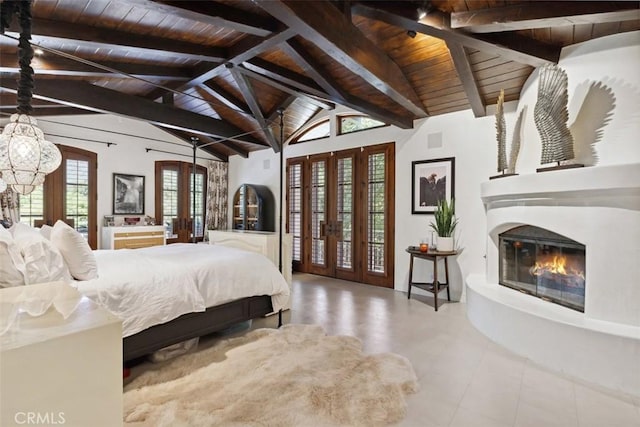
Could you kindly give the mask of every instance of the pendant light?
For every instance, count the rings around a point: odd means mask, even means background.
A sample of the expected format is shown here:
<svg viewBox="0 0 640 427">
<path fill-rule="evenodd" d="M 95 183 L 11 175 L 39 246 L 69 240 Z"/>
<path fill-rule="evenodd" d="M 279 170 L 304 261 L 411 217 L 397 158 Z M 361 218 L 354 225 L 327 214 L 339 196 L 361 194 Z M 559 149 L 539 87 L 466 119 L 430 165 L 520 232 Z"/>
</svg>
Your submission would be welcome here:
<svg viewBox="0 0 640 427">
<path fill-rule="evenodd" d="M 19 39 L 18 52 L 20 67 L 20 75 L 17 92 L 18 104 L 17 113 L 12 115 L 9 122 L 0 135 L 0 171 L 3 181 L 19 193 L 28 194 L 44 182 L 45 175 L 54 171 L 60 166 L 62 158 L 60 151 L 54 144 L 46 140 L 42 131 L 38 128 L 36 119 L 30 115 L 33 110 L 31 102 L 34 85 L 34 71 L 30 65 L 33 54 L 33 49 L 29 41 L 31 37 L 31 1 L 5 0 L 0 5 L 0 27 L 2 34 L 10 23 L 14 12 L 18 14 L 21 30 Z"/>
</svg>

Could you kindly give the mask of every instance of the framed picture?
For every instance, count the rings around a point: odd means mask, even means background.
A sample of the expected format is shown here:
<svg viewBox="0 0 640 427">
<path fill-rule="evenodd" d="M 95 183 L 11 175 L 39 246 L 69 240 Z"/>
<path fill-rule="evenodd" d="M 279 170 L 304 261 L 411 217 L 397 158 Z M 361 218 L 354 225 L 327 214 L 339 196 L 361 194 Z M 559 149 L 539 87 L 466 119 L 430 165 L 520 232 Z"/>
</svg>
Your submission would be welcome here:
<svg viewBox="0 0 640 427">
<path fill-rule="evenodd" d="M 454 199 L 455 157 L 430 160 L 412 161 L 412 214 L 433 214 L 437 207 L 438 201 L 445 199 L 450 202 L 453 197 Z"/>
<path fill-rule="evenodd" d="M 145 196 L 144 192 L 145 188 L 144 176 L 131 175 L 115 173 L 113 175 L 113 215 L 119 215 L 123 214 L 142 215 L 145 213 L 145 205 L 144 207 Z"/>
</svg>

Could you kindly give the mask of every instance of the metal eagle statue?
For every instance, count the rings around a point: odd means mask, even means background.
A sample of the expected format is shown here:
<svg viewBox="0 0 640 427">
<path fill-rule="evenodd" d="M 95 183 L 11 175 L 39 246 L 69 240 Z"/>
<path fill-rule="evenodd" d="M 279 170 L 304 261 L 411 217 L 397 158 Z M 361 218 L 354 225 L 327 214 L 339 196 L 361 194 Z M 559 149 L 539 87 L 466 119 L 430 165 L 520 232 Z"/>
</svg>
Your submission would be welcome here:
<svg viewBox="0 0 640 427">
<path fill-rule="evenodd" d="M 568 80 L 566 72 L 554 64 L 542 67 L 540 71 L 538 95 L 534 111 L 534 120 L 541 138 L 542 145 L 541 164 L 545 164 L 555 162 L 559 165 L 561 161 L 569 160 L 574 158 L 573 137 L 568 127 Z"/>
</svg>

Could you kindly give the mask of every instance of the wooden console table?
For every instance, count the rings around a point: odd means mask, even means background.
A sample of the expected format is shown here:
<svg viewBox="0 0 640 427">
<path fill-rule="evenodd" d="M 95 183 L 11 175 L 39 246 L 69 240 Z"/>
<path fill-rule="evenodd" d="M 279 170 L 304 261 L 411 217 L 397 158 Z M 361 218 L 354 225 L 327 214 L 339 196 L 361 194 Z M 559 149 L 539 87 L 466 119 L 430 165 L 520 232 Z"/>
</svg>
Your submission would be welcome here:
<svg viewBox="0 0 640 427">
<path fill-rule="evenodd" d="M 422 252 L 416 247 L 409 247 L 405 250 L 410 254 L 410 264 L 408 288 L 408 300 L 411 296 L 411 287 L 414 286 L 432 293 L 434 294 L 434 301 L 435 311 L 438 311 L 438 293 L 446 287 L 447 295 L 447 300 L 450 301 L 449 279 L 448 264 L 448 257 L 451 256 L 457 255 L 457 251 L 445 252 L 434 251 Z M 432 283 L 424 282 L 413 282 L 413 270 L 414 258 L 425 259 L 433 262 L 434 279 Z M 444 259 L 445 277 L 446 282 L 442 283 L 438 282 L 438 258 Z"/>
</svg>

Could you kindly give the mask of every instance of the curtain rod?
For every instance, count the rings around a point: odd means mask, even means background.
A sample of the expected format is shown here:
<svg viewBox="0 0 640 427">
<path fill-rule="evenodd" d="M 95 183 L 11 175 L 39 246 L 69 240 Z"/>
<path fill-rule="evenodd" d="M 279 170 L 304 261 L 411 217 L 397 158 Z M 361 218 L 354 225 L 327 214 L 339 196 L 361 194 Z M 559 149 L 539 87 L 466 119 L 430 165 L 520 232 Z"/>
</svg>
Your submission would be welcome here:
<svg viewBox="0 0 640 427">
<path fill-rule="evenodd" d="M 152 151 L 157 152 L 168 154 L 171 154 L 186 157 L 192 157 L 192 155 L 190 155 L 162 150 L 150 148 L 144 148 L 147 153 Z M 199 159 L 204 160 L 208 160 L 217 162 L 228 163 L 224 161 L 219 159 L 214 158 L 196 157 Z"/>
<path fill-rule="evenodd" d="M 112 145 L 118 145 L 117 143 L 90 139 L 77 137 L 68 136 L 53 134 L 47 131 L 46 136 L 52 136 L 60 138 L 79 140 L 85 142 L 98 143 L 107 145 L 108 148 Z"/>
</svg>

